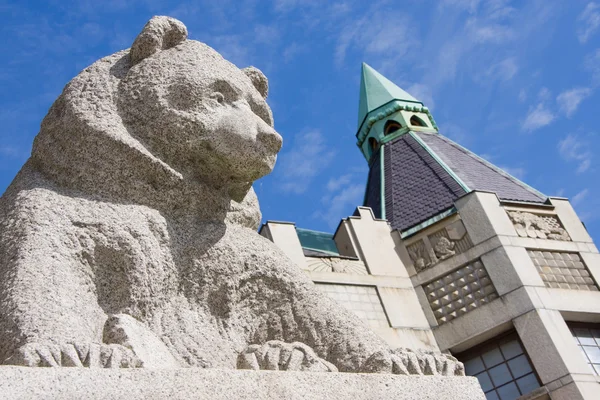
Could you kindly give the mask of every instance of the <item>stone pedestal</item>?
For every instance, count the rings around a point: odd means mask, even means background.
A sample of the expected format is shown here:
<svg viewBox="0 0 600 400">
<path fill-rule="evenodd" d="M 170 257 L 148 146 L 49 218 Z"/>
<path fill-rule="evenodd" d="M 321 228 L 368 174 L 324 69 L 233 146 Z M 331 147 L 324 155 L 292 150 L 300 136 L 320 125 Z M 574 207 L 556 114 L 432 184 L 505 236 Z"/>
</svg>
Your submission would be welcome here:
<svg viewBox="0 0 600 400">
<path fill-rule="evenodd" d="M 484 395 L 476 379 L 472 377 L 406 376 L 378 374 L 322 373 L 201 369 L 122 369 L 42 368 L 8 367 L 2 366 L 0 370 L 0 397 L 8 399 L 142 399 L 250 399 L 254 400 L 265 399 L 386 399 L 485 400 Z"/>
</svg>

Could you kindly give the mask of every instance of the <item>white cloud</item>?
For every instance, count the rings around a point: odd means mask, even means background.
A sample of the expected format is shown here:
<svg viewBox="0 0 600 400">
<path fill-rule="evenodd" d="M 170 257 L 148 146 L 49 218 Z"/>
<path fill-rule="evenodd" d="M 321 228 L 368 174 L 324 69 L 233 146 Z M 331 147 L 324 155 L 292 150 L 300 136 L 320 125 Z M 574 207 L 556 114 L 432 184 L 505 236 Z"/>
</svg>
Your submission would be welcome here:
<svg viewBox="0 0 600 400">
<path fill-rule="evenodd" d="M 480 0 L 442 0 L 441 4 L 442 6 L 446 6 L 455 7 L 461 9 L 466 10 L 472 13 L 475 12 L 480 2 Z"/>
<path fill-rule="evenodd" d="M 326 187 L 328 192 L 334 192 L 338 190 L 342 187 L 349 184 L 350 183 L 352 179 L 352 175 L 351 174 L 347 174 L 341 176 L 337 178 L 331 178 L 328 182 Z"/>
<path fill-rule="evenodd" d="M 420 83 L 415 83 L 407 88 L 407 92 L 423 103 L 427 107 L 432 110 L 434 109 L 435 105 L 433 98 L 433 94 L 431 88 L 427 85 Z"/>
<path fill-rule="evenodd" d="M 600 84 L 600 48 L 594 51 L 586 56 L 584 61 L 584 65 L 587 70 L 591 72 L 592 78 L 596 84 Z"/>
<path fill-rule="evenodd" d="M 278 29 L 274 26 L 270 25 L 263 25 L 259 24 L 254 27 L 254 41 L 259 44 L 264 44 L 273 45 L 274 43 L 279 41 L 280 37 L 280 33 Z"/>
<path fill-rule="evenodd" d="M 291 44 L 286 47 L 283 51 L 283 59 L 285 63 L 289 63 L 291 61 L 298 55 L 302 53 L 308 52 L 308 48 L 306 46 L 298 44 L 297 42 L 292 42 Z"/>
<path fill-rule="evenodd" d="M 526 101 L 527 97 L 527 92 L 526 90 L 522 88 L 519 92 L 518 99 L 521 103 L 522 102 Z"/>
<path fill-rule="evenodd" d="M 583 100 L 591 95 L 592 91 L 590 88 L 576 88 L 569 90 L 565 91 L 558 95 L 556 100 L 558 105 L 560 109 L 566 116 L 570 118 L 575 112 L 580 104 Z"/>
<path fill-rule="evenodd" d="M 408 15 L 395 11 L 387 11 L 382 9 L 374 8 L 363 17 L 354 21 L 347 21 L 338 38 L 336 47 L 335 60 L 338 65 L 343 64 L 347 53 L 350 49 L 356 49 L 369 55 L 379 57 L 384 56 L 387 63 L 391 64 L 405 56 L 409 49 L 418 45 L 413 33 L 415 30 L 412 22 Z"/>
<path fill-rule="evenodd" d="M 248 53 L 248 46 L 244 44 L 244 41 L 242 37 L 238 35 L 222 35 L 210 38 L 209 45 L 215 48 L 218 52 L 222 54 L 224 58 L 241 67 L 248 65 L 249 54 Z"/>
<path fill-rule="evenodd" d="M 484 84 L 492 82 L 496 80 L 504 81 L 508 81 L 512 79 L 517 73 L 519 69 L 515 57 L 510 57 L 503 60 L 493 64 L 486 69 L 485 69 L 483 73 L 477 76 L 476 81 L 480 83 Z"/>
<path fill-rule="evenodd" d="M 545 87 L 542 87 L 538 93 L 538 97 L 539 101 L 546 101 L 550 99 L 551 97 L 551 93 L 549 89 Z"/>
<path fill-rule="evenodd" d="M 578 22 L 577 37 L 581 43 L 586 43 L 591 36 L 597 31 L 600 26 L 600 5 L 594 2 L 589 2 L 585 8 L 578 18 Z"/>
<path fill-rule="evenodd" d="M 507 42 L 515 38 L 516 34 L 513 28 L 510 26 L 498 24 L 489 24 L 489 21 L 482 21 L 475 19 L 471 19 L 466 22 L 466 26 L 470 33 L 471 38 L 477 43 L 483 44 L 484 43 L 498 43 L 498 44 Z"/>
<path fill-rule="evenodd" d="M 352 211 L 356 207 L 362 204 L 365 188 L 363 183 L 352 183 L 348 182 L 342 186 L 336 188 L 336 190 L 330 192 L 324 197 L 325 209 L 322 211 L 316 212 L 313 216 L 324 220 L 331 229 L 335 229 L 341 219 L 347 217 Z"/>
<path fill-rule="evenodd" d="M 21 158 L 25 155 L 24 151 L 16 147 L 8 145 L 0 145 L 0 154 L 8 158 Z"/>
<path fill-rule="evenodd" d="M 576 206 L 584 200 L 588 193 L 588 189 L 587 188 L 582 190 L 576 194 L 571 198 L 571 204 L 574 206 Z"/>
<path fill-rule="evenodd" d="M 314 177 L 325 167 L 329 165 L 336 153 L 329 149 L 326 144 L 323 135 L 317 130 L 312 130 L 296 135 L 296 136 L 289 152 L 285 152 L 280 155 L 278 166 L 283 181 L 279 187 L 285 192 L 300 194 L 305 192 L 309 187 Z"/>
<path fill-rule="evenodd" d="M 522 125 L 522 129 L 527 132 L 533 132 L 533 131 L 548 125 L 556 118 L 552 112 L 546 108 L 544 104 L 540 103 L 534 108 L 530 108 L 529 112 L 525 120 Z"/>
<path fill-rule="evenodd" d="M 573 161 L 578 162 L 577 173 L 582 173 L 586 171 L 590 168 L 592 160 L 592 152 L 588 150 L 589 148 L 588 144 L 584 141 L 580 139 L 575 135 L 570 134 L 558 143 L 558 149 L 562 158 L 567 161 Z"/>
</svg>

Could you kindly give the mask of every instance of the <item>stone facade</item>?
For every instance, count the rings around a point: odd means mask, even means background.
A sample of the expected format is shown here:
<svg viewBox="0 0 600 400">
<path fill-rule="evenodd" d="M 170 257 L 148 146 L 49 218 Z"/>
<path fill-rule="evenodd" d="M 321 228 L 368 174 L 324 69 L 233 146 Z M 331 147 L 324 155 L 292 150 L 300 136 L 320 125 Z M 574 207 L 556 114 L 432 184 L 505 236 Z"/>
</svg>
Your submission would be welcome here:
<svg viewBox="0 0 600 400">
<path fill-rule="evenodd" d="M 390 239 L 384 239 L 383 229 L 377 236 L 379 258 L 362 256 L 372 252 L 372 226 L 384 225 L 385 221 L 374 220 L 366 209 L 359 208 L 360 217 L 350 217 L 342 222 L 336 233 L 338 248 L 356 256 L 364 264 L 369 274 L 334 273 L 332 268 L 307 270 L 307 275 L 320 286 L 362 284 L 371 295 L 364 298 L 367 304 L 355 305 L 337 293 L 331 295 L 347 307 L 362 310 L 356 314 L 375 325 L 382 323 L 376 332 L 391 342 L 401 333 L 417 339 L 421 347 L 426 345 L 450 352 L 471 362 L 474 354 L 480 354 L 484 363 L 490 363 L 489 369 L 483 365 L 475 373 L 490 396 L 499 393 L 510 396 L 511 391 L 524 398 L 561 400 L 582 399 L 596 399 L 600 380 L 578 347 L 583 345 L 574 339 L 568 326 L 600 321 L 600 295 L 597 284 L 600 274 L 600 254 L 567 200 L 552 197 L 548 203 L 535 207 L 500 202 L 495 193 L 473 192 L 456 201 L 456 213 L 403 237 L 401 232 L 387 230 Z M 385 294 L 393 280 L 399 288 L 416 297 L 419 301 L 389 301 Z M 493 347 L 504 353 L 507 337 L 511 337 L 511 346 L 521 348 L 519 355 L 504 354 L 504 361 L 494 361 Z M 511 381 L 495 376 L 502 368 L 521 373 Z M 378 296 L 390 326 L 386 328 L 383 314 L 379 311 L 375 292 Z M 600 326 L 592 324 L 587 331 L 600 332 Z M 416 332 L 427 332 L 427 342 Z M 402 321 L 402 330 L 396 321 Z M 377 269 L 379 276 L 371 272 Z"/>
</svg>

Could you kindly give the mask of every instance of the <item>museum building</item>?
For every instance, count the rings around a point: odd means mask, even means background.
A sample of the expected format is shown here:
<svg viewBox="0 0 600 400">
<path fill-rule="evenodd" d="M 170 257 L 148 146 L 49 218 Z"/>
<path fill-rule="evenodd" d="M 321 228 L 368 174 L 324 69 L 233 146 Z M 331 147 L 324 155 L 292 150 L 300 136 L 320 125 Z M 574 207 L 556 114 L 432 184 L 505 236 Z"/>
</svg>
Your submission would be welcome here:
<svg viewBox="0 0 600 400">
<path fill-rule="evenodd" d="M 302 229 L 290 222 L 268 221 L 260 229 L 261 234 L 275 243 L 308 274 L 318 287 L 362 319 L 392 346 L 449 352 L 464 363 L 467 375 L 477 376 L 487 399 L 550 399 L 555 400 L 600 399 L 600 254 L 567 198 L 548 197 L 444 136 L 425 105 L 364 63 L 360 91 L 357 143 L 369 166 L 363 205 L 358 207 L 353 215 L 341 220 L 334 234 Z"/>
</svg>

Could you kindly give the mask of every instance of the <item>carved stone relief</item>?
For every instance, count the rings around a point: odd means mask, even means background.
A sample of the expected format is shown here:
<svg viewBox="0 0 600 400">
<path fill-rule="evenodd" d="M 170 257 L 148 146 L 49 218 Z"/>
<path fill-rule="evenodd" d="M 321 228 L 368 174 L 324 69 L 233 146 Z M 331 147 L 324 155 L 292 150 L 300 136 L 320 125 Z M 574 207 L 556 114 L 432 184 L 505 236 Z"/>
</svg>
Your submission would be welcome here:
<svg viewBox="0 0 600 400">
<path fill-rule="evenodd" d="M 570 236 L 562 226 L 557 216 L 553 215 L 542 215 L 521 211 L 506 211 L 511 220 L 519 236 L 524 237 L 547 239 L 567 241 L 571 241 Z"/>
<path fill-rule="evenodd" d="M 306 270 L 316 272 L 331 272 L 364 275 L 369 275 L 365 265 L 362 261 L 358 260 L 347 259 L 336 257 L 306 257 Z"/>
<path fill-rule="evenodd" d="M 442 261 L 467 250 L 473 246 L 462 221 L 458 220 L 441 229 L 415 242 L 407 247 L 408 252 L 417 272 L 420 272 Z"/>
</svg>

